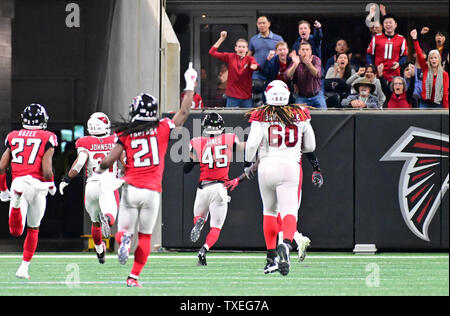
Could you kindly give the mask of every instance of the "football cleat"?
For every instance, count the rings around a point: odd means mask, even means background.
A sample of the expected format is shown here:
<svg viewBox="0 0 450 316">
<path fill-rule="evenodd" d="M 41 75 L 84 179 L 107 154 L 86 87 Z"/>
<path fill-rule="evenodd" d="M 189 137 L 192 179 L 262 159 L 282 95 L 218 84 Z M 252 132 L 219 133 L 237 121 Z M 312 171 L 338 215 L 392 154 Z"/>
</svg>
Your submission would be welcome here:
<svg viewBox="0 0 450 316">
<path fill-rule="evenodd" d="M 128 277 L 126 282 L 128 287 L 142 287 L 142 286 L 138 281 L 138 280 L 134 278 L 129 276 L 130 277 Z"/>
<path fill-rule="evenodd" d="M 101 228 L 103 237 L 107 239 L 110 238 L 111 233 L 110 224 L 110 218 L 102 213 L 100 213 L 99 216 L 99 220 L 101 223 Z"/>
<path fill-rule="evenodd" d="M 309 247 L 311 241 L 310 240 L 308 237 L 302 236 L 300 240 L 300 244 L 298 246 L 298 261 L 300 262 L 304 261 L 304 260 L 306 256 L 306 251 L 307 247 Z"/>
<path fill-rule="evenodd" d="M 274 273 L 274 272 L 278 271 L 278 265 L 277 258 L 271 259 L 273 258 L 266 258 L 266 264 L 264 268 L 264 274 Z"/>
<path fill-rule="evenodd" d="M 288 274 L 290 269 L 290 260 L 289 256 L 290 252 L 290 246 L 285 243 L 282 243 L 277 246 L 278 262 L 278 271 L 284 276 Z"/>
<path fill-rule="evenodd" d="M 104 264 L 105 263 L 106 253 L 106 246 L 105 242 L 102 242 L 102 246 L 103 250 L 101 254 L 97 253 L 97 257 L 100 264 Z"/>
<path fill-rule="evenodd" d="M 16 273 L 16 277 L 18 278 L 25 279 L 29 279 L 31 278 L 28 273 L 28 265 L 23 263 L 19 266 L 19 267 Z"/>
<path fill-rule="evenodd" d="M 198 255 L 198 264 L 196 265 L 202 266 L 206 266 L 207 264 L 206 259 L 206 255 L 207 251 L 205 247 L 203 247 L 199 250 Z"/>
<path fill-rule="evenodd" d="M 191 231 L 191 233 L 190 237 L 192 242 L 196 242 L 199 239 L 201 231 L 205 223 L 205 219 L 203 217 L 199 217 Z"/>
<path fill-rule="evenodd" d="M 129 256 L 130 249 L 132 238 L 132 234 L 127 232 L 122 237 L 120 246 L 118 250 L 118 259 L 119 263 L 124 265 L 127 261 Z"/>
</svg>

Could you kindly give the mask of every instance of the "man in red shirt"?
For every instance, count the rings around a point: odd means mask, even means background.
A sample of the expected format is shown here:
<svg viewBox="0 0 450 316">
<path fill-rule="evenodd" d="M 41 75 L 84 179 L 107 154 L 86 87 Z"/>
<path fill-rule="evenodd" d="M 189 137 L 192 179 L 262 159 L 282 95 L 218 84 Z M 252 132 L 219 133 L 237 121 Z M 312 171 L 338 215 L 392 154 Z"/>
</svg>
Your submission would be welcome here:
<svg viewBox="0 0 450 316">
<path fill-rule="evenodd" d="M 218 52 L 218 49 L 227 36 L 227 31 L 222 31 L 218 40 L 211 48 L 209 52 L 210 55 L 222 61 L 228 65 L 228 78 L 226 90 L 227 100 L 226 107 L 241 107 L 250 108 L 253 106 L 252 95 L 252 73 L 260 67 L 253 56 L 247 56 L 248 48 L 248 42 L 244 39 L 237 39 L 235 47 L 235 53 Z"/>
<path fill-rule="evenodd" d="M 39 104 L 30 104 L 22 114 L 22 129 L 13 131 L 9 133 L 5 142 L 6 149 L 1 158 L 0 165 L 0 189 L 2 193 L 2 201 L 7 201 L 4 197 L 4 192 L 8 191 L 6 183 L 6 168 L 10 163 L 12 175 L 11 191 L 9 215 L 9 231 L 15 237 L 20 237 L 23 233 L 26 222 L 27 228 L 27 233 L 23 247 L 23 260 L 15 275 L 19 278 L 31 279 L 28 273 L 28 267 L 37 247 L 40 224 L 46 210 L 46 197 L 48 193 L 54 195 L 56 191 L 52 168 L 52 159 L 54 152 L 54 148 L 58 146 L 56 134 L 46 131 L 48 116 L 44 107 Z"/>
<path fill-rule="evenodd" d="M 184 163 L 184 172 L 187 173 L 191 171 L 195 164 L 200 164 L 200 171 L 199 182 L 194 207 L 194 226 L 191 232 L 191 241 L 196 242 L 200 236 L 201 230 L 209 215 L 211 216 L 210 221 L 210 230 L 203 246 L 198 253 L 198 265 L 207 265 L 206 260 L 206 254 L 217 241 L 226 218 L 229 199 L 228 195 L 223 183 L 229 180 L 229 166 L 234 152 L 236 148 L 243 152 L 246 145 L 240 143 L 237 135 L 230 133 L 224 133 L 224 122 L 222 117 L 217 113 L 214 112 L 206 114 L 202 122 L 204 136 L 195 138 L 190 141 L 190 150 L 191 162 Z"/>
<path fill-rule="evenodd" d="M 386 15 L 383 20 L 384 33 L 382 34 L 373 36 L 371 41 L 367 50 L 367 64 L 373 64 L 372 59 L 373 55 L 375 59 L 374 64 L 378 67 L 381 63 L 384 66 L 383 75 L 388 82 L 391 82 L 395 76 L 400 76 L 400 66 L 405 63 L 408 55 L 408 48 L 406 39 L 401 35 L 395 33 L 397 26 L 395 19 L 392 15 Z"/>
</svg>

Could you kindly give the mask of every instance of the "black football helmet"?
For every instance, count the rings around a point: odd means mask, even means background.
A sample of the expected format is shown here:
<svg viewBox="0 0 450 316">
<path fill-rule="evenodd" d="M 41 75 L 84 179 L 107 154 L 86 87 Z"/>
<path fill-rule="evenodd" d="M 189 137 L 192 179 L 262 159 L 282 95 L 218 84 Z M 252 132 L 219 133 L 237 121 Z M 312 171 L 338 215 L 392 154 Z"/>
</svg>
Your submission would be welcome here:
<svg viewBox="0 0 450 316">
<path fill-rule="evenodd" d="M 42 105 L 33 103 L 26 107 L 21 115 L 23 128 L 28 129 L 46 129 L 47 127 L 48 115 L 45 109 Z"/>
<path fill-rule="evenodd" d="M 158 104 L 155 98 L 151 94 L 142 93 L 134 98 L 132 103 L 129 107 L 129 114 L 130 122 L 141 121 L 149 122 L 154 121 L 159 121 L 158 114 Z"/>
<path fill-rule="evenodd" d="M 224 130 L 224 121 L 220 114 L 219 114 L 215 112 L 210 112 L 205 115 L 202 122 L 202 126 L 204 129 L 204 133 L 214 135 L 222 134 Z"/>
</svg>

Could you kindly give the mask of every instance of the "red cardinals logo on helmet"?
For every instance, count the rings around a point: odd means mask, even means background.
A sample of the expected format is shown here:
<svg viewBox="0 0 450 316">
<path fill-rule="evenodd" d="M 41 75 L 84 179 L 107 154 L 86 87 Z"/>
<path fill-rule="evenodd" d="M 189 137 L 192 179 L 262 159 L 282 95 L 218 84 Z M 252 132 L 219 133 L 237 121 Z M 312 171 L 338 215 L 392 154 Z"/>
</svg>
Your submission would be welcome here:
<svg viewBox="0 0 450 316">
<path fill-rule="evenodd" d="M 109 122 L 108 118 L 106 117 L 98 117 L 97 119 L 101 120 L 103 123 L 108 124 Z"/>
<path fill-rule="evenodd" d="M 399 182 L 398 193 L 399 203 L 403 217 L 409 229 L 417 236 L 426 241 L 430 241 L 428 233 L 428 228 L 449 186 L 449 173 L 448 168 L 449 146 L 449 139 L 448 135 L 442 134 L 436 132 L 415 127 L 410 127 L 381 159 L 381 161 L 392 161 L 405 160 Z"/>
</svg>

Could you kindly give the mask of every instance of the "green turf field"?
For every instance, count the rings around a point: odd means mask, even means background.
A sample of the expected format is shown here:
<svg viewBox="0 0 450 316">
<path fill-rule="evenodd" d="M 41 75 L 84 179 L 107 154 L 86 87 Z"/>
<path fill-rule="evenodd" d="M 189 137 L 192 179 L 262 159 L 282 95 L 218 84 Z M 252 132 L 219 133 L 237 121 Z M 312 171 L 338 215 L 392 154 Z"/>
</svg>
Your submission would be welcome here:
<svg viewBox="0 0 450 316">
<path fill-rule="evenodd" d="M 265 258 L 265 253 L 229 253 L 219 252 L 208 254 L 208 266 L 204 267 L 197 266 L 196 253 L 152 253 L 140 277 L 143 288 L 127 288 L 124 281 L 131 269 L 133 258 L 131 257 L 126 265 L 119 265 L 115 254 L 108 254 L 106 265 L 99 265 L 94 253 L 36 253 L 29 270 L 30 280 L 16 279 L 15 273 L 21 261 L 21 254 L 0 254 L 0 296 L 12 295 L 127 295 L 188 296 L 248 296 L 311 295 L 318 296 L 333 295 L 449 295 L 449 255 L 444 253 L 386 253 L 374 255 L 354 255 L 350 253 L 309 253 L 303 264 L 297 262 L 293 252 L 289 276 L 282 276 L 278 273 L 263 275 L 263 269 Z"/>
</svg>

